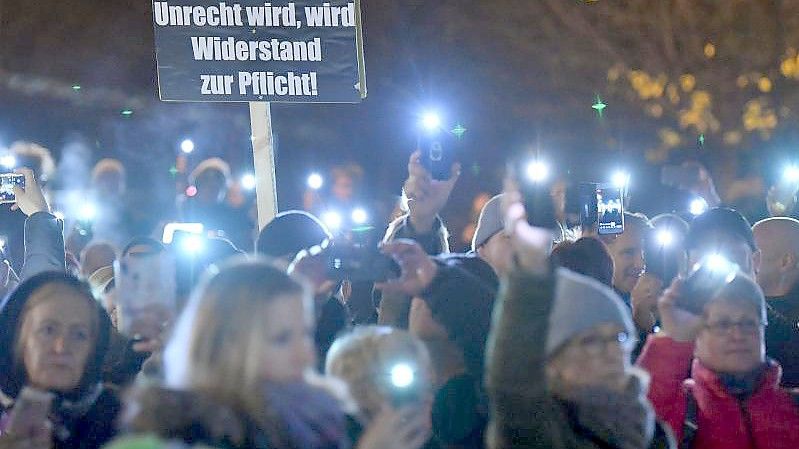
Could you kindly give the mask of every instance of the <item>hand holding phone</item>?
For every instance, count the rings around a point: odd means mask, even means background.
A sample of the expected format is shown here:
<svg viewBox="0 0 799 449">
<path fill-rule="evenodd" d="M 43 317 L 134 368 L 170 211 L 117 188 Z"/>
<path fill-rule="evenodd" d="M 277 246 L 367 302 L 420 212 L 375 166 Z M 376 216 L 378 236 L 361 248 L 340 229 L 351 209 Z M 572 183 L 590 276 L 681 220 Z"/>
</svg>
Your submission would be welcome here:
<svg viewBox="0 0 799 449">
<path fill-rule="evenodd" d="M 705 257 L 695 266 L 685 280 L 682 289 L 682 295 L 675 301 L 675 305 L 680 308 L 696 315 L 702 315 L 705 306 L 729 283 L 733 281 L 738 272 L 738 266 L 719 255 L 713 254 Z"/>
<path fill-rule="evenodd" d="M 597 191 L 597 203 L 598 235 L 609 235 L 622 234 L 624 231 L 624 211 L 623 188 L 609 185 L 601 185 Z"/>
<path fill-rule="evenodd" d="M 48 417 L 51 410 L 54 394 L 29 387 L 24 387 L 21 391 L 16 400 L 10 414 L 7 430 L 9 434 L 16 438 L 20 438 L 39 439 L 49 435 L 49 422 Z"/>
</svg>

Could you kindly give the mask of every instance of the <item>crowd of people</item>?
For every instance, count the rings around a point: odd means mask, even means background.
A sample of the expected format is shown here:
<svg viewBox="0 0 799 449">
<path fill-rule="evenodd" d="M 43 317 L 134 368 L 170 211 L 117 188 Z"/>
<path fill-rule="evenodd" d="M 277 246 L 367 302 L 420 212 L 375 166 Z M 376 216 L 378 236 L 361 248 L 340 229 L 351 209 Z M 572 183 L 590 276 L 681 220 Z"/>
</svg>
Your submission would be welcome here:
<svg viewBox="0 0 799 449">
<path fill-rule="evenodd" d="M 173 226 L 170 235 L 130 235 L 132 210 L 123 200 L 124 167 L 105 160 L 94 175 L 111 218 L 94 229 L 78 218 L 56 216 L 41 181 L 53 173 L 34 161 L 15 170 L 26 182 L 14 188 L 15 201 L 3 216 L 5 230 L 16 226 L 3 251 L 0 316 L 0 449 L 55 448 L 138 448 L 433 449 L 600 448 L 791 449 L 799 447 L 799 333 L 799 220 L 779 215 L 751 225 L 743 215 L 711 198 L 714 207 L 692 219 L 669 213 L 650 218 L 625 210 L 622 234 L 600 234 L 595 226 L 566 229 L 561 195 L 550 196 L 561 223 L 556 230 L 537 227 L 515 182 L 483 204 L 473 229 L 471 252 L 451 253 L 449 230 L 441 214 L 458 182 L 460 168 L 456 163 L 448 180 L 434 180 L 414 152 L 402 192 L 403 212 L 380 228 L 332 232 L 312 212 L 288 211 L 278 214 L 252 240 L 244 219 L 222 201 L 230 173 L 221 160 L 204 161 L 189 178 L 195 192 L 183 201 L 184 222 L 203 223 L 202 230 Z"/>
</svg>

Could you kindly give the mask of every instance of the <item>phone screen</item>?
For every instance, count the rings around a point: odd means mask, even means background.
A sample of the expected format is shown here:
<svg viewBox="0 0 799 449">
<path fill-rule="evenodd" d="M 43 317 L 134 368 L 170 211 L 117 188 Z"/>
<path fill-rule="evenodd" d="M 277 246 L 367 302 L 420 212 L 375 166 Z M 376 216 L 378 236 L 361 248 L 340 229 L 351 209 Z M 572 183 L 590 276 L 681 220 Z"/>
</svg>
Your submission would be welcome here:
<svg viewBox="0 0 799 449">
<path fill-rule="evenodd" d="M 615 234 L 620 234 L 624 232 L 623 197 L 622 188 L 613 186 L 601 186 L 597 191 L 598 234 L 602 235 Z"/>
<path fill-rule="evenodd" d="M 159 337 L 165 324 L 173 319 L 177 309 L 176 286 L 176 262 L 168 251 L 154 254 L 130 255 L 114 263 L 115 277 L 120 323 L 120 332 L 132 338 L 147 340 Z"/>
<path fill-rule="evenodd" d="M 7 203 L 14 203 L 16 200 L 13 188 L 16 186 L 23 188 L 25 187 L 25 180 L 24 175 L 11 173 L 6 174 L 0 174 L 0 204 Z"/>
</svg>

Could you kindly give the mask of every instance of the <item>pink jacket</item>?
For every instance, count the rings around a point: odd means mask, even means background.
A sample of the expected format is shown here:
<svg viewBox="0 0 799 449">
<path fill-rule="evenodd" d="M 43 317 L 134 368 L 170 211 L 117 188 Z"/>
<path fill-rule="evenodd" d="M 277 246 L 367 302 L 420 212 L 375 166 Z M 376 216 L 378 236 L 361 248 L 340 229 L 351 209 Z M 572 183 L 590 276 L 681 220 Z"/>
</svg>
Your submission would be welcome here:
<svg viewBox="0 0 799 449">
<path fill-rule="evenodd" d="M 698 406 L 697 431 L 693 449 L 799 449 L 799 408 L 785 389 L 780 388 L 781 367 L 773 361 L 762 382 L 750 398 L 742 402 L 727 393 L 716 374 L 702 365 L 698 360 L 693 360 L 693 343 L 678 342 L 668 337 L 650 336 L 637 363 L 651 374 L 652 378 L 648 397 L 655 407 L 658 418 L 668 424 L 673 430 L 679 443 L 682 437 L 687 405 L 687 389 L 691 390 Z M 689 367 L 692 374 L 688 379 Z"/>
</svg>

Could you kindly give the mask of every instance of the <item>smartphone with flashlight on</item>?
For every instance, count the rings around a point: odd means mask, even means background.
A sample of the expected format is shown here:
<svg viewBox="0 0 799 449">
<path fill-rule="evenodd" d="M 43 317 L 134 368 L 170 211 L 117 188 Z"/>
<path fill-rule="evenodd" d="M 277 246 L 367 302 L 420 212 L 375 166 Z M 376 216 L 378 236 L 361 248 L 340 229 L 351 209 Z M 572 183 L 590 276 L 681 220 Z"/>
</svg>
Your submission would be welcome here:
<svg viewBox="0 0 799 449">
<path fill-rule="evenodd" d="M 25 180 L 24 175 L 13 173 L 0 174 L 0 204 L 16 203 L 16 198 L 14 192 L 14 187 L 19 187 L 23 189 L 25 188 Z"/>
<path fill-rule="evenodd" d="M 393 405 L 398 408 L 413 404 L 420 404 L 422 401 L 422 392 L 419 387 L 419 383 L 416 377 L 417 375 L 416 371 L 412 365 L 400 362 L 391 367 L 388 374 L 388 380 L 389 394 Z"/>
<path fill-rule="evenodd" d="M 702 315 L 705 305 L 711 301 L 721 290 L 724 286 L 734 280 L 738 271 L 738 266 L 719 254 L 712 254 L 703 258 L 693 268 L 684 281 L 682 294 L 676 301 L 674 305 L 695 315 Z"/>
<path fill-rule="evenodd" d="M 558 231 L 560 227 L 558 223 L 552 192 L 552 184 L 549 178 L 549 168 L 544 162 L 536 159 L 525 160 L 508 161 L 507 171 L 516 182 L 524 204 L 528 223 L 532 226 Z"/>
<path fill-rule="evenodd" d="M 434 180 L 447 180 L 451 178 L 452 174 L 452 165 L 457 162 L 456 147 L 448 137 L 448 132 L 441 130 L 429 131 L 421 136 L 419 140 L 419 148 L 421 152 L 420 162 L 427 170 L 431 175 Z"/>
</svg>

